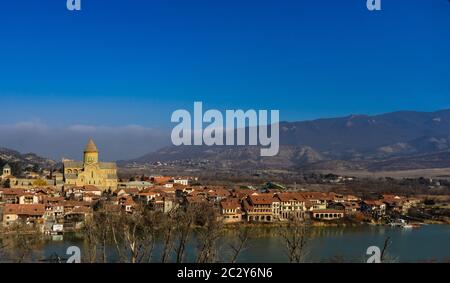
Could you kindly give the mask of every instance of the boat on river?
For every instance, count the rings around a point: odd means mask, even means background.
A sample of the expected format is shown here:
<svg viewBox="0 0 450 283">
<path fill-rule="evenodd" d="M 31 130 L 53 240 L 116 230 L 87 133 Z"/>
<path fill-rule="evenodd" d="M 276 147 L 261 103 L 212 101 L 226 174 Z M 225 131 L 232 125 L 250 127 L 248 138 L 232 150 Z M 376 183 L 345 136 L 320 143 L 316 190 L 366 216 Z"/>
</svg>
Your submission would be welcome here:
<svg viewBox="0 0 450 283">
<path fill-rule="evenodd" d="M 402 219 L 397 219 L 397 220 L 390 223 L 389 224 L 390 226 L 395 227 L 400 227 L 406 229 L 419 228 L 420 226 L 420 224 L 412 224 L 407 222 L 406 220 Z"/>
</svg>

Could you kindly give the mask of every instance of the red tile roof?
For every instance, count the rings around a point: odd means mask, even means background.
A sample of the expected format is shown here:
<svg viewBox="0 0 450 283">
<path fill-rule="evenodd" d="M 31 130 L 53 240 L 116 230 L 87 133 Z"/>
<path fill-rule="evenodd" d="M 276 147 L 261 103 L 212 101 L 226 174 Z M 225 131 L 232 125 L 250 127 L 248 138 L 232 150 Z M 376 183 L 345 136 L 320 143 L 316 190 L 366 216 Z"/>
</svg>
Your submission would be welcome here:
<svg viewBox="0 0 450 283">
<path fill-rule="evenodd" d="M 3 214 L 8 214 L 25 215 L 38 216 L 42 216 L 45 212 L 45 206 L 42 204 L 6 204 L 4 208 Z"/>
<path fill-rule="evenodd" d="M 252 205 L 270 205 L 274 202 L 274 198 L 272 194 L 261 194 L 259 195 L 253 195 L 249 196 L 250 201 Z"/>
<path fill-rule="evenodd" d="M 330 194 L 322 192 L 299 192 L 305 199 L 309 199 L 324 200 L 333 200 L 333 198 Z"/>
<path fill-rule="evenodd" d="M 223 209 L 241 209 L 241 205 L 239 200 L 235 198 L 230 198 L 232 199 L 223 200 L 220 204 Z"/>
<path fill-rule="evenodd" d="M 293 201 L 301 202 L 305 202 L 306 200 L 301 193 L 293 192 L 288 192 L 286 193 L 277 193 L 276 195 L 280 201 L 284 202 Z"/>
<path fill-rule="evenodd" d="M 93 185 L 86 185 L 83 187 L 84 191 L 101 191 L 99 188 Z"/>
<path fill-rule="evenodd" d="M 76 207 L 68 214 L 88 214 L 92 212 L 92 210 L 88 207 L 82 206 L 78 206 L 80 207 Z"/>
</svg>

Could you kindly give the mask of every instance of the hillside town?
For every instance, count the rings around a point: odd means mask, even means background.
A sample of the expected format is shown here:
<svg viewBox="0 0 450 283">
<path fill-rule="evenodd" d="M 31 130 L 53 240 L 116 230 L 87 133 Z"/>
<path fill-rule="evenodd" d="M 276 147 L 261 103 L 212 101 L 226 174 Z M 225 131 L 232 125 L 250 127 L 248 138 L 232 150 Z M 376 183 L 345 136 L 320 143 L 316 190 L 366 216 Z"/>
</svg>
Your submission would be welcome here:
<svg viewBox="0 0 450 283">
<path fill-rule="evenodd" d="M 216 211 L 220 221 L 226 224 L 246 223 L 251 224 L 281 224 L 293 218 L 301 220 L 310 220 L 317 223 L 361 222 L 374 223 L 394 223 L 398 219 L 407 219 L 410 210 L 422 204 L 425 200 L 418 197 L 409 197 L 383 194 L 371 199 L 364 199 L 354 195 L 329 192 L 298 190 L 288 190 L 277 184 L 259 189 L 252 186 L 234 186 L 200 185 L 198 178 L 191 176 L 135 176 L 126 180 L 118 180 L 115 163 L 99 163 L 98 148 L 91 139 L 85 149 L 83 163 L 65 160 L 63 172 L 49 172 L 30 174 L 24 180 L 13 177 L 9 164 L 2 168 L 0 195 L 0 211 L 5 232 L 19 222 L 39 228 L 42 233 L 53 234 L 80 230 L 88 219 L 92 218 L 93 214 L 100 203 L 112 211 L 132 214 L 139 207 L 168 214 L 200 204 L 207 205 Z"/>
</svg>

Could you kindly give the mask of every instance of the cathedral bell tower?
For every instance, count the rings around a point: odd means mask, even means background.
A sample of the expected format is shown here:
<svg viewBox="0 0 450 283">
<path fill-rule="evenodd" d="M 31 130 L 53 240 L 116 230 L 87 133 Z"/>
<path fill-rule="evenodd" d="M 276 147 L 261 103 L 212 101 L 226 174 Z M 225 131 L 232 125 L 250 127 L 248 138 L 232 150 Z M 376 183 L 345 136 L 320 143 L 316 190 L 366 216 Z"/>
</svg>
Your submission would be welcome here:
<svg viewBox="0 0 450 283">
<path fill-rule="evenodd" d="M 88 143 L 84 151 L 84 158 L 83 160 L 84 164 L 91 164 L 98 163 L 99 161 L 99 154 L 98 149 L 93 140 L 91 139 L 89 139 Z"/>
<path fill-rule="evenodd" d="M 11 175 L 11 168 L 7 163 L 3 168 L 2 177 L 6 177 Z"/>
</svg>

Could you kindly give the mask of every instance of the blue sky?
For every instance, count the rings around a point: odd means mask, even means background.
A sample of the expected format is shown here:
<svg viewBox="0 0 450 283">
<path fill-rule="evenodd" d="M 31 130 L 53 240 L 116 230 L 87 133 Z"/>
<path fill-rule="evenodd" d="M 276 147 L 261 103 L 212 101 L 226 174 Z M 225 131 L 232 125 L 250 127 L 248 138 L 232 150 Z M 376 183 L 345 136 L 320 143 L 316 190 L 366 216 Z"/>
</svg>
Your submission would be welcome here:
<svg viewBox="0 0 450 283">
<path fill-rule="evenodd" d="M 231 109 L 280 109 L 281 120 L 300 120 L 356 114 L 372 114 L 400 110 L 431 111 L 450 107 L 450 3 L 446 0 L 382 0 L 382 11 L 369 13 L 364 0 L 138 0 L 82 0 L 82 12 L 71 12 L 65 9 L 65 0 L 22 0 L 2 2 L 0 12 L 0 93 L 2 118 L 0 124 L 34 123 L 51 127 L 66 127 L 77 125 L 112 127 L 135 125 L 152 128 L 169 128 L 171 112 L 180 108 L 192 109 L 194 101 L 203 101 L 206 108 Z"/>
</svg>

